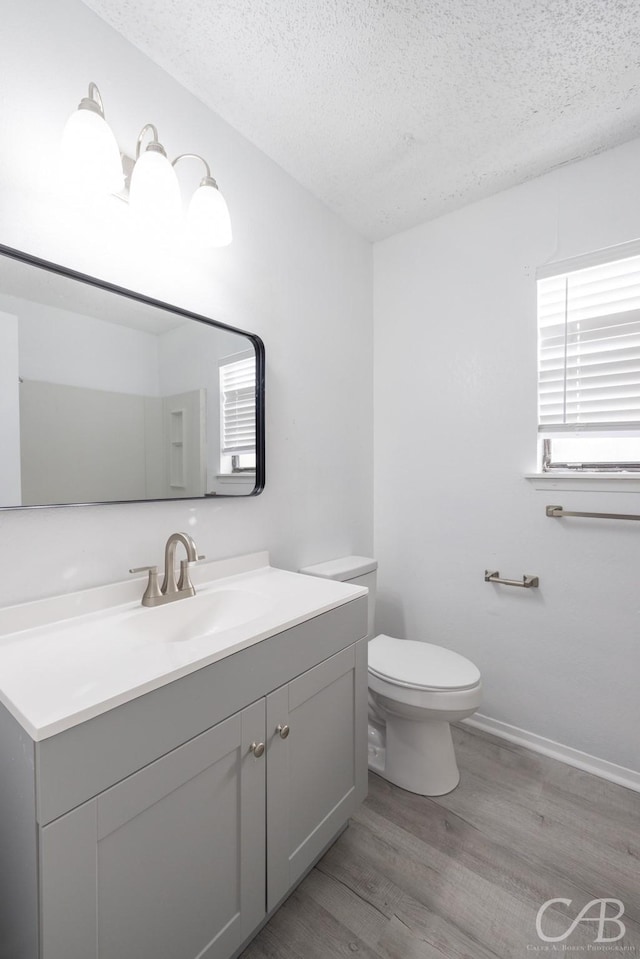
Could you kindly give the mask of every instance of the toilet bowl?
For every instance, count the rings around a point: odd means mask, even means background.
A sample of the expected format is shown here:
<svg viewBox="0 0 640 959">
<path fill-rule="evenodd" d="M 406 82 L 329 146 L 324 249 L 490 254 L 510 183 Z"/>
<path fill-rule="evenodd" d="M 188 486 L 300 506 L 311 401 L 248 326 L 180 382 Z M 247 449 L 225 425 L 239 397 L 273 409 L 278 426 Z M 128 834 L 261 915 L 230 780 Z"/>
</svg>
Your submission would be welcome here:
<svg viewBox="0 0 640 959">
<path fill-rule="evenodd" d="M 369 619 L 368 673 L 369 701 L 368 760 L 370 769 L 400 787 L 425 796 L 443 795 L 454 789 L 460 778 L 449 724 L 470 716 L 480 706 L 482 690 L 480 672 L 472 662 L 454 651 L 425 642 L 401 639 L 382 634 L 373 637 L 373 618 L 375 601 L 377 561 L 364 557 L 352 556 L 304 568 L 301 572 L 367 587 Z"/>
<path fill-rule="evenodd" d="M 479 707 L 481 699 L 481 682 L 479 670 L 469 660 L 450 650 L 431 644 L 410 640 L 403 640 L 381 634 L 369 642 L 369 767 L 388 780 L 410 791 L 429 796 L 442 795 L 454 789 L 460 779 L 449 724 L 471 715 Z"/>
</svg>

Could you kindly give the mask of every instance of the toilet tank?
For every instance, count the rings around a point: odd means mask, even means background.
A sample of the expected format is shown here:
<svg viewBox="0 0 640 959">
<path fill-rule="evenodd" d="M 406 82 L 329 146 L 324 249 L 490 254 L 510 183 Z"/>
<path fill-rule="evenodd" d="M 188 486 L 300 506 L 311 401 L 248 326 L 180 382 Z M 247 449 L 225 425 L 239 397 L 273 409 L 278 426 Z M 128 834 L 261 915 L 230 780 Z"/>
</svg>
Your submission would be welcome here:
<svg viewBox="0 0 640 959">
<path fill-rule="evenodd" d="M 368 622 L 367 639 L 373 638 L 376 591 L 376 573 L 378 564 L 376 559 L 359 556 L 346 556 L 340 558 L 302 568 L 301 573 L 348 583 L 368 588 Z"/>
</svg>

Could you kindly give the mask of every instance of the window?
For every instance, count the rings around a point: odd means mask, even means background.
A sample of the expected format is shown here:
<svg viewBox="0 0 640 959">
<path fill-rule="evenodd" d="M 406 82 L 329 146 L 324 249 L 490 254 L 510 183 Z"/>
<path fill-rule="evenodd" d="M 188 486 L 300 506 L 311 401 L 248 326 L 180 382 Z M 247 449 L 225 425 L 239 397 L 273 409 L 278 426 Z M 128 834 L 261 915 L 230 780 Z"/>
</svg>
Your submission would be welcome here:
<svg viewBox="0 0 640 959">
<path fill-rule="evenodd" d="M 225 356 L 220 362 L 220 370 L 221 452 L 221 473 L 255 471 L 256 427 L 256 414 L 255 355 L 253 351 Z"/>
<path fill-rule="evenodd" d="M 640 471 L 640 244 L 630 244 L 540 271 L 538 280 L 539 402 L 539 433 L 542 440 L 542 470 Z"/>
</svg>

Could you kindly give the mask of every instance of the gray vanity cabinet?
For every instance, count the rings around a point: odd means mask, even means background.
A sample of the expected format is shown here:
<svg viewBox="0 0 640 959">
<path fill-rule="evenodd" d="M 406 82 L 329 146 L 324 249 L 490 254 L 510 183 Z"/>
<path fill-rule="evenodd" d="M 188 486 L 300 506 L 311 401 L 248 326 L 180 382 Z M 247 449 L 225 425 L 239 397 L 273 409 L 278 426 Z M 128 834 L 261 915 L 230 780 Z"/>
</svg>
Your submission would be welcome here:
<svg viewBox="0 0 640 959">
<path fill-rule="evenodd" d="M 42 829 L 41 834 L 41 917 L 42 959 L 217 959 L 227 959 L 262 920 L 265 910 L 265 819 L 264 814 L 265 762 L 248 751 L 252 741 L 264 741 L 265 709 L 261 700 Z"/>
<path fill-rule="evenodd" d="M 367 793 L 367 638 L 367 600 L 359 597 L 36 743 L 15 719 L 0 705 L 0 959 L 228 959 L 237 954 L 340 832 Z"/>
<path fill-rule="evenodd" d="M 268 826 L 267 907 L 269 911 L 276 907 L 345 824 L 366 794 L 367 768 L 367 681 L 367 648 L 365 639 L 349 647 L 267 696 L 268 761 L 267 766 L 267 822 Z"/>
<path fill-rule="evenodd" d="M 366 794 L 366 645 L 365 640 L 353 644 L 226 720 L 40 830 L 42 959 L 227 959 L 275 909 L 344 826 Z M 266 745 L 257 757 L 250 749 L 257 743 Z"/>
</svg>

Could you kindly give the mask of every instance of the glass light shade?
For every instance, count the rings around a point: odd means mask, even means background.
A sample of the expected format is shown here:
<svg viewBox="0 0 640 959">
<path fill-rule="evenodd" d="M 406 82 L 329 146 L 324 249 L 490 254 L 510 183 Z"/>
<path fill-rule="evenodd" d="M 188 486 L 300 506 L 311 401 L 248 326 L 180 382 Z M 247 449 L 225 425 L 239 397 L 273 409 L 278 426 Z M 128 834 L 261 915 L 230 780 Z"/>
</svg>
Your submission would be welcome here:
<svg viewBox="0 0 640 959">
<path fill-rule="evenodd" d="M 131 211 L 144 224 L 175 228 L 181 215 L 181 201 L 179 185 L 175 171 L 166 156 L 161 152 L 154 150 L 146 150 L 136 161 L 131 178 L 129 199 Z"/>
<path fill-rule="evenodd" d="M 63 132 L 60 150 L 61 173 L 64 180 L 76 190 L 91 194 L 106 195 L 119 192 L 123 188 L 124 180 L 120 151 L 114 135 L 109 126 L 100 114 L 88 109 L 81 108 L 75 111 L 68 120 Z"/>
<path fill-rule="evenodd" d="M 187 214 L 187 222 L 190 238 L 201 247 L 206 248 L 222 247 L 228 245 L 232 242 L 232 233 L 230 217 L 226 201 L 216 186 L 205 183 L 198 187 L 191 199 Z"/>
</svg>

